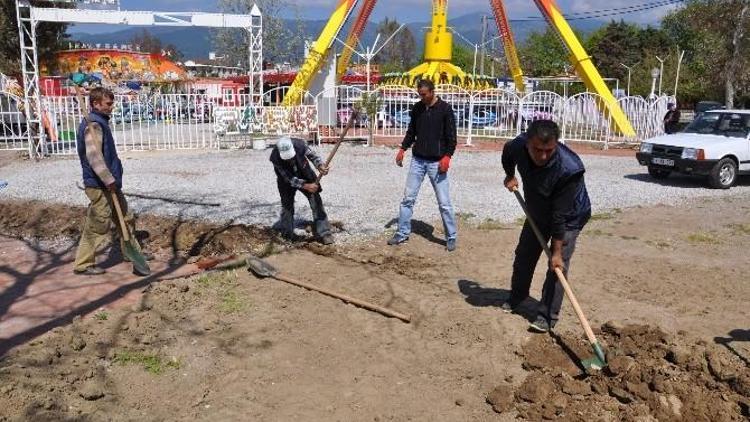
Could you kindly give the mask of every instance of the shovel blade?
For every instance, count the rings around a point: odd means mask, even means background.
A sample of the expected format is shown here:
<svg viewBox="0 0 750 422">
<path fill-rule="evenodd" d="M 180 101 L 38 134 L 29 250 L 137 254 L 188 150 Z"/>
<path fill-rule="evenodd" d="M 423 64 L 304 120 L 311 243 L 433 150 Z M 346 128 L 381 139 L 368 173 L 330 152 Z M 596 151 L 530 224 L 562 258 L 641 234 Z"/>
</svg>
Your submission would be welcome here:
<svg viewBox="0 0 750 422">
<path fill-rule="evenodd" d="M 133 265 L 134 271 L 139 275 L 143 276 L 147 276 L 151 274 L 150 268 L 144 256 L 140 253 L 139 249 L 132 244 L 133 240 L 132 238 L 127 242 L 125 242 L 123 254 L 130 260 Z"/>
<path fill-rule="evenodd" d="M 256 257 L 248 257 L 247 262 L 249 269 L 253 274 L 260 278 L 274 277 L 278 272 L 276 268 L 264 261 Z"/>
<path fill-rule="evenodd" d="M 607 366 L 606 359 L 604 352 L 600 344 L 597 342 L 592 344 L 592 348 L 595 356 L 581 361 L 582 364 L 586 373 L 590 373 L 602 370 L 603 368 Z"/>
</svg>

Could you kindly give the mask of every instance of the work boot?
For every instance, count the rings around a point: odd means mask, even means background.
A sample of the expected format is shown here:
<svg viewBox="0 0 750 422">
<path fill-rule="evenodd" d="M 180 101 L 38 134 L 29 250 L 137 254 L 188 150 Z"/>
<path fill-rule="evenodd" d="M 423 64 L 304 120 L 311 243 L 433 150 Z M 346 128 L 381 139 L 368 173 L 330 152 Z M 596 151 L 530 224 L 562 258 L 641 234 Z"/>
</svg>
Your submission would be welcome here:
<svg viewBox="0 0 750 422">
<path fill-rule="evenodd" d="M 323 236 L 320 240 L 320 244 L 321 243 L 324 245 L 330 245 L 334 243 L 334 240 L 331 234 Z"/>
<path fill-rule="evenodd" d="M 94 266 L 90 266 L 83 270 L 74 270 L 74 274 L 79 275 L 85 275 L 89 276 L 105 274 L 103 273 L 107 272 L 103 269 L 97 266 L 93 265 Z"/>
<path fill-rule="evenodd" d="M 538 333 L 547 333 L 552 330 L 553 326 L 549 322 L 547 319 L 540 315 L 536 319 L 535 321 L 531 323 L 529 327 L 530 331 Z"/>
<path fill-rule="evenodd" d="M 516 303 L 516 305 L 512 304 L 509 300 L 503 303 L 500 307 L 501 311 L 505 313 L 514 313 L 518 306 Z"/>
<path fill-rule="evenodd" d="M 391 246 L 399 245 L 406 242 L 409 238 L 396 233 L 392 238 L 387 241 L 387 244 Z"/>
<path fill-rule="evenodd" d="M 452 252 L 455 251 L 456 247 L 456 239 L 448 239 L 446 243 L 446 249 L 448 252 Z"/>
</svg>

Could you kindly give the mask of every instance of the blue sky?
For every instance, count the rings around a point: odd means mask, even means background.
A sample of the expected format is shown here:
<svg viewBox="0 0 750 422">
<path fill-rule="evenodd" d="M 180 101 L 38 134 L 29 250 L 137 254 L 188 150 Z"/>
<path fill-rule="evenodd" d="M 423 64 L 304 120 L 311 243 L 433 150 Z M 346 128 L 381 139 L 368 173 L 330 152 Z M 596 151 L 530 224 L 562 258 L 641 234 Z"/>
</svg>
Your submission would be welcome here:
<svg viewBox="0 0 750 422">
<path fill-rule="evenodd" d="M 429 17 L 431 0 L 379 0 L 371 19 L 379 20 L 385 17 L 397 17 L 400 22 L 428 21 Z M 173 11 L 217 11 L 216 1 L 194 0 L 121 0 L 121 9 L 134 10 Z M 650 0 L 557 0 L 564 13 L 577 13 L 595 10 L 609 9 L 646 3 Z M 322 19 L 327 17 L 339 0 L 287 0 L 288 3 L 305 6 L 297 8 L 305 19 Z M 455 17 L 475 12 L 491 13 L 489 0 L 449 0 L 449 17 Z M 504 0 L 510 19 L 520 19 L 532 16 L 541 16 L 532 0 Z M 657 24 L 660 18 L 675 6 L 666 6 L 649 10 L 645 12 L 621 15 L 624 20 L 642 24 Z M 74 28 L 73 31 L 106 32 L 121 30 L 120 26 L 115 27 L 91 26 Z"/>
</svg>

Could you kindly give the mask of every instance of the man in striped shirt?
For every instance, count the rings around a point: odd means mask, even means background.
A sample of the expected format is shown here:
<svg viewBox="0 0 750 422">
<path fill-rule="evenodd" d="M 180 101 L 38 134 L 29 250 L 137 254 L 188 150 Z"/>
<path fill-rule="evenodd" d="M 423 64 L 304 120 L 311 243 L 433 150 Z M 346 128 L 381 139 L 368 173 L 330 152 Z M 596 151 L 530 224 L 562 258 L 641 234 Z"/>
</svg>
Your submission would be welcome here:
<svg viewBox="0 0 750 422">
<path fill-rule="evenodd" d="M 86 194 L 90 201 L 75 259 L 74 273 L 85 275 L 96 275 L 104 273 L 104 269 L 96 266 L 95 257 L 96 251 L 108 238 L 111 223 L 119 227 L 112 210 L 112 192 L 116 193 L 123 211 L 125 220 L 131 233 L 135 233 L 134 217 L 128 210 L 127 202 L 121 191 L 123 171 L 122 164 L 118 156 L 113 136 L 109 124 L 114 102 L 114 94 L 108 89 L 97 87 L 90 91 L 89 100 L 92 110 L 82 121 L 77 132 L 77 150 L 82 169 L 82 176 Z M 124 250 L 123 239 L 120 235 L 120 248 Z"/>
</svg>

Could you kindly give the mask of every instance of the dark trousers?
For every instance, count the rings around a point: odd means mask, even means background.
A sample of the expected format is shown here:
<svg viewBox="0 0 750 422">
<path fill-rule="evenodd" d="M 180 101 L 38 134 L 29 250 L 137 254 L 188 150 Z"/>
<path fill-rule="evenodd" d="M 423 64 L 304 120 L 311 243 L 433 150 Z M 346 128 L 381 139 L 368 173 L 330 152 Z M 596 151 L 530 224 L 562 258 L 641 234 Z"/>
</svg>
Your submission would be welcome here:
<svg viewBox="0 0 750 422">
<path fill-rule="evenodd" d="M 528 297 L 534 271 L 543 250 L 527 220 L 522 229 L 518 245 L 515 251 L 515 257 L 511 282 L 511 305 L 515 306 Z M 538 309 L 538 314 L 544 317 L 553 325 L 557 322 L 562 304 L 564 293 L 563 287 L 559 282 L 555 273 L 548 269 L 543 287 L 542 296 Z M 570 262 L 580 230 L 565 231 L 562 255 L 565 267 L 564 272 L 566 278 L 570 266 Z M 548 242 L 551 237 L 549 227 L 539 226 L 543 238 Z"/>
<path fill-rule="evenodd" d="M 294 228 L 294 211 L 295 196 L 298 190 L 282 180 L 277 180 L 278 189 L 280 194 L 282 209 L 279 224 L 280 230 L 284 236 L 292 237 Z M 306 191 L 300 190 L 307 198 L 312 211 L 314 224 L 313 226 L 314 234 L 318 237 L 323 237 L 330 234 L 331 230 L 323 204 L 319 193 L 312 194 Z"/>
</svg>

